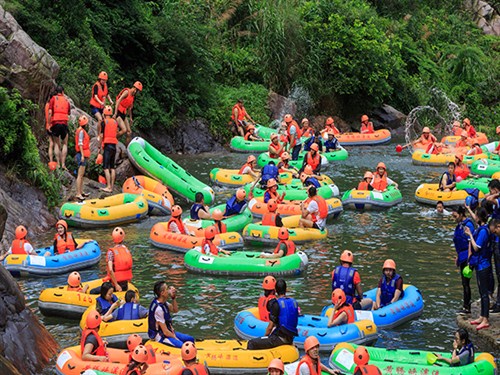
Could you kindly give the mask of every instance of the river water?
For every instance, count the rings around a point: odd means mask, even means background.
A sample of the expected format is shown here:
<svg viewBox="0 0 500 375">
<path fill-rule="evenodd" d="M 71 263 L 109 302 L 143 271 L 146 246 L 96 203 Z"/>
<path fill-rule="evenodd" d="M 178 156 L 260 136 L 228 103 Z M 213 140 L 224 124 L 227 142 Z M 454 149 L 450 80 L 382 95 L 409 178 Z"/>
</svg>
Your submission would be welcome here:
<svg viewBox="0 0 500 375">
<path fill-rule="evenodd" d="M 382 146 L 350 148 L 348 160 L 331 164 L 324 170 L 339 187 L 341 192 L 356 186 L 366 170 L 374 170 L 378 161 L 384 161 L 388 168 L 389 177 L 398 182 L 403 195 L 403 202 L 391 209 L 384 211 L 345 211 L 328 225 L 329 234 L 327 240 L 300 246 L 309 256 L 309 267 L 303 277 L 287 278 L 288 294 L 297 299 L 304 313 L 317 314 L 329 300 L 331 292 L 330 275 L 344 249 L 353 250 L 355 257 L 355 267 L 359 270 L 364 291 L 375 287 L 381 275 L 381 268 L 385 259 L 390 258 L 396 260 L 398 273 L 403 276 L 405 282 L 417 286 L 422 293 L 425 303 L 424 313 L 417 319 L 391 330 L 380 330 L 376 347 L 407 348 L 448 351 L 452 349 L 452 335 L 456 328 L 455 313 L 461 307 L 462 295 L 460 277 L 454 264 L 455 252 L 452 246 L 452 234 L 455 225 L 450 217 L 430 216 L 431 207 L 418 204 L 414 199 L 414 191 L 420 183 L 437 179 L 445 168 L 413 166 L 408 151 L 397 155 L 394 143 Z M 167 220 L 160 217 L 152 217 L 138 223 L 125 226 L 127 247 L 132 250 L 134 261 L 134 284 L 140 289 L 142 305 L 148 306 L 153 297 L 152 286 L 157 280 L 166 279 L 178 289 L 180 312 L 173 318 L 176 329 L 199 338 L 236 338 L 233 328 L 234 316 L 245 307 L 255 306 L 261 291 L 261 279 L 250 279 L 196 275 L 188 273 L 183 264 L 183 254 L 157 249 L 149 244 L 149 232 L 154 223 Z M 66 283 L 66 275 L 47 279 L 21 279 L 20 284 L 30 306 L 58 341 L 62 348 L 79 344 L 80 332 L 77 321 L 45 317 L 40 314 L 37 307 L 37 299 L 41 290 Z M 193 155 L 173 155 L 176 161 L 203 181 L 209 183 L 209 171 L 215 167 L 239 169 L 248 155 L 230 153 Z M 74 236 L 96 239 L 104 252 L 111 244 L 111 228 L 84 231 L 73 229 Z M 103 254 L 99 268 L 81 271 L 83 280 L 94 279 L 105 274 L 105 258 Z M 229 189 L 215 188 L 218 203 L 223 203 L 233 192 Z M 33 240 L 37 248 L 51 242 L 53 233 Z M 476 283 L 472 281 L 473 299 L 479 298 Z M 188 211 L 189 205 L 183 204 L 184 212 Z"/>
</svg>

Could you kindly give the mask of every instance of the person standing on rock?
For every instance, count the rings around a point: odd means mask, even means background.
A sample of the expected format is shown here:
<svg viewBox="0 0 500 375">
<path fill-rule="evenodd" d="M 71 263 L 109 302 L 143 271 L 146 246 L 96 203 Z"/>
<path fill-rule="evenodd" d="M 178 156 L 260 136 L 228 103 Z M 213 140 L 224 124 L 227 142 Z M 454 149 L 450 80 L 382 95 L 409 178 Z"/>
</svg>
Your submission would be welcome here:
<svg viewBox="0 0 500 375">
<path fill-rule="evenodd" d="M 247 125 L 248 125 L 247 121 L 248 121 L 255 125 L 255 122 L 246 111 L 245 107 L 243 105 L 243 99 L 239 99 L 237 103 L 233 106 L 232 110 L 231 121 L 234 126 L 234 132 L 238 135 L 244 137 Z"/>
<path fill-rule="evenodd" d="M 113 118 L 117 119 L 118 123 L 122 125 L 126 128 L 126 145 L 130 144 L 132 134 L 131 127 L 133 123 L 132 114 L 134 103 L 135 97 L 138 91 L 142 91 L 143 87 L 142 82 L 136 81 L 131 88 L 126 88 L 122 89 L 116 98 L 116 104 L 114 113 Z"/>
<path fill-rule="evenodd" d="M 76 130 L 75 135 L 76 162 L 78 170 L 76 182 L 76 198 L 79 200 L 83 200 L 91 194 L 87 193 L 83 193 L 83 179 L 87 163 L 87 159 L 91 156 L 90 145 L 90 138 L 84 127 L 88 124 L 88 120 L 87 116 L 83 115 L 79 117 L 79 126 Z"/>
<path fill-rule="evenodd" d="M 45 128 L 48 136 L 49 142 L 48 154 L 49 158 L 49 164 L 48 162 L 49 169 L 54 170 L 57 168 L 57 164 L 54 160 L 54 138 L 52 133 L 51 132 L 51 124 L 49 118 L 49 112 L 50 102 L 51 98 L 55 95 L 55 92 L 51 92 L 45 106 L 44 115 L 45 113 Z"/>
<path fill-rule="evenodd" d="M 94 84 L 92 87 L 90 103 L 91 114 L 95 116 L 98 122 L 97 129 L 98 139 L 99 143 L 101 139 L 100 137 L 103 118 L 103 110 L 106 103 L 106 99 L 108 99 L 110 104 L 113 105 L 113 101 L 111 99 L 109 95 L 107 83 L 108 75 L 105 71 L 101 71 L 98 76 L 98 80 Z"/>
<path fill-rule="evenodd" d="M 50 99 L 49 104 L 48 116 L 51 126 L 50 131 L 52 134 L 54 142 L 54 151 L 57 163 L 61 168 L 66 169 L 65 162 L 67 153 L 68 131 L 68 123 L 70 111 L 70 103 L 64 94 L 64 90 L 62 86 L 57 86 L 55 95 Z"/>
</svg>

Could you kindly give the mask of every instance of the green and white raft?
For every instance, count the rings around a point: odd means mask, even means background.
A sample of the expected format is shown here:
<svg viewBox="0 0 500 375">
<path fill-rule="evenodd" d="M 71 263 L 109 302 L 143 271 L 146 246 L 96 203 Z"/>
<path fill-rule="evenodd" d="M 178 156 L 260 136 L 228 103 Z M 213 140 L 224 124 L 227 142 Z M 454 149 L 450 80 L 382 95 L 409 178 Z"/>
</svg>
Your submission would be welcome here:
<svg viewBox="0 0 500 375">
<path fill-rule="evenodd" d="M 457 190 L 471 189 L 476 188 L 485 194 L 489 193 L 488 185 L 491 180 L 490 178 L 468 178 L 457 183 L 456 186 Z"/>
<path fill-rule="evenodd" d="M 234 215 L 223 219 L 222 222 L 226 224 L 227 232 L 237 232 L 242 231 L 244 227 L 248 224 L 252 222 L 253 217 L 251 212 L 247 207 L 240 214 Z M 193 220 L 189 218 L 183 220 L 185 225 L 189 226 L 190 231 L 194 232 L 196 228 L 201 229 L 205 228 L 209 226 L 214 225 L 214 220 L 208 219 L 197 220 Z M 215 209 L 220 209 L 224 214 L 226 207 L 225 203 L 214 207 L 210 208 L 211 215 Z M 199 236 L 204 237 L 204 231 L 202 234 L 201 231 Z"/>
<path fill-rule="evenodd" d="M 500 160 L 481 159 L 476 161 L 472 164 L 470 168 L 471 174 L 487 177 L 492 177 L 495 173 L 500 171 Z"/>
<path fill-rule="evenodd" d="M 269 147 L 270 140 L 258 141 L 248 141 L 244 139 L 245 138 L 240 136 L 236 136 L 231 139 L 230 143 L 230 147 L 232 151 L 243 153 L 255 153 L 267 151 Z"/>
<path fill-rule="evenodd" d="M 277 191 L 280 195 L 284 192 L 286 192 L 284 199 L 289 201 L 296 200 L 304 200 L 308 198 L 308 193 L 299 179 L 293 179 L 292 182 L 286 185 L 279 185 Z M 334 184 L 328 184 L 327 182 L 321 181 L 321 187 L 317 189 L 317 195 L 318 195 L 326 199 L 328 199 L 339 195 L 339 191 L 338 187 Z M 259 187 L 253 187 L 253 194 L 256 198 L 264 196 L 266 190 Z M 253 184 L 248 184 L 243 187 L 247 194 L 248 194 Z"/>
<path fill-rule="evenodd" d="M 308 267 L 308 258 L 306 254 L 300 251 L 296 252 L 295 254 L 275 259 L 260 258 L 260 252 L 247 252 L 239 251 L 233 252 L 229 255 L 220 254 L 219 256 L 205 255 L 196 249 L 186 252 L 184 259 L 185 265 L 188 270 L 197 273 L 216 275 L 226 275 L 248 277 L 261 277 L 269 275 L 280 276 L 298 276 Z"/>
<path fill-rule="evenodd" d="M 371 347 L 366 347 L 370 355 L 370 359 L 369 364 L 377 366 L 384 375 L 418 375 L 422 374 L 447 375 L 455 375 L 496 374 L 496 366 L 494 358 L 490 353 L 476 353 L 474 362 L 468 365 L 455 367 L 451 367 L 447 363 L 440 361 L 436 362 L 435 352 L 419 350 L 408 350 L 390 349 Z M 353 374 L 354 370 L 356 366 L 353 359 L 355 350 L 358 345 L 347 343 L 342 343 L 337 345 L 330 355 L 330 366 L 348 374 Z M 447 358 L 451 358 L 451 353 L 438 353 Z"/>
<path fill-rule="evenodd" d="M 195 202 L 195 193 L 200 192 L 204 195 L 205 204 L 211 204 L 214 200 L 214 193 L 212 189 L 185 170 L 171 159 L 164 155 L 145 140 L 139 137 L 135 137 L 129 144 L 127 150 L 129 158 L 133 165 L 143 173 L 148 175 L 160 181 L 174 192 L 190 201 Z"/>
<path fill-rule="evenodd" d="M 242 186 L 248 183 L 252 183 L 255 181 L 250 174 L 239 174 L 239 170 L 233 169 L 214 168 L 210 172 L 210 179 L 214 184 L 222 186 L 233 187 Z M 285 172 L 279 174 L 279 182 L 285 184 L 291 182 L 292 178 L 292 174 L 289 172 Z"/>
<path fill-rule="evenodd" d="M 361 209 L 383 209 L 392 207 L 398 204 L 402 201 L 402 196 L 400 191 L 393 186 L 389 186 L 385 192 L 377 192 L 373 191 L 352 189 L 345 192 L 342 197 L 342 203 L 344 208 Z"/>
<path fill-rule="evenodd" d="M 339 148 L 338 150 L 327 152 L 320 153 L 321 157 L 321 165 L 324 166 L 328 165 L 329 162 L 336 161 L 346 160 L 348 158 L 348 154 L 347 150 L 343 148 Z M 261 153 L 257 160 L 257 164 L 262 167 L 268 164 L 272 160 L 277 164 L 279 161 L 279 159 L 274 159 L 270 158 L 269 154 L 266 148 L 266 152 Z M 300 169 L 303 166 L 304 158 L 307 153 L 306 151 L 300 151 L 299 155 L 297 160 L 290 160 L 289 163 L 290 166 Z"/>
</svg>

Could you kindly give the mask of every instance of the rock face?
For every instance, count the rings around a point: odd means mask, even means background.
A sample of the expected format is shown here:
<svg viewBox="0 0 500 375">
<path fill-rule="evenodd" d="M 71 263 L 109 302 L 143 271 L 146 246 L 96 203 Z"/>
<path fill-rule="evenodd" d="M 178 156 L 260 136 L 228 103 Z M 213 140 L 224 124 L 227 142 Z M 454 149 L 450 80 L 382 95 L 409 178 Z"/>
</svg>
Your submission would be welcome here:
<svg viewBox="0 0 500 375">
<path fill-rule="evenodd" d="M 403 126 L 404 126 L 406 119 L 406 115 L 405 115 L 394 108 L 386 104 L 383 105 L 383 106 L 377 109 L 370 114 L 368 114 L 371 121 L 373 121 L 375 128 L 379 128 L 383 127 L 388 128 L 394 130 Z"/>
<path fill-rule="evenodd" d="M 474 20 L 479 28 L 481 28 L 485 34 L 492 35 L 500 36 L 500 20 L 499 7 L 498 2 L 490 2 L 478 0 L 465 0 L 465 6 L 472 14 Z"/>
</svg>

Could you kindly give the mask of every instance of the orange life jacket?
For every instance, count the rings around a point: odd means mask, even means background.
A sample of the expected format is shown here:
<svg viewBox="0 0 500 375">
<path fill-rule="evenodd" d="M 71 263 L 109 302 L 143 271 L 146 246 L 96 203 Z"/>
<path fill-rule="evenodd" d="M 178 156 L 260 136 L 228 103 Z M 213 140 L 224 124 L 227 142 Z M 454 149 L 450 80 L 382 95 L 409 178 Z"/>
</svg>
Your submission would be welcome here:
<svg viewBox="0 0 500 375">
<path fill-rule="evenodd" d="M 369 184 L 364 180 L 362 181 L 358 184 L 357 190 L 368 190 L 368 188 Z"/>
<path fill-rule="evenodd" d="M 219 250 L 212 240 L 207 240 L 209 239 L 203 238 L 201 246 L 202 246 L 202 250 L 204 253 L 205 249 L 205 245 L 209 245 L 211 255 L 218 255 L 219 251 Z"/>
<path fill-rule="evenodd" d="M 82 149 L 84 157 L 90 157 L 91 154 L 90 149 L 90 138 L 87 132 L 82 128 L 77 128 L 76 132 L 75 133 L 75 148 L 76 152 L 80 152 L 79 140 L 79 136 L 80 132 L 84 132 Z"/>
<path fill-rule="evenodd" d="M 51 125 L 59 123 L 67 124 L 69 118 L 70 104 L 66 98 L 62 93 L 56 95 L 51 99 L 52 103 L 51 108 L 52 106 L 52 114 Z"/>
<path fill-rule="evenodd" d="M 177 368 L 170 374 L 175 375 L 181 375 L 182 373 L 185 369 L 189 369 L 192 373 L 194 375 L 208 375 L 208 372 L 206 366 L 200 363 L 197 363 L 192 365 L 184 367 Z"/>
<path fill-rule="evenodd" d="M 116 98 L 117 101 L 126 90 L 128 90 L 128 94 L 125 98 L 121 100 L 118 107 L 118 111 L 122 113 L 126 113 L 128 109 L 132 106 L 134 102 L 135 96 L 131 95 L 131 88 L 125 88 L 120 91 L 120 92 Z"/>
<path fill-rule="evenodd" d="M 262 217 L 262 225 L 269 226 L 276 226 L 276 222 L 277 214 L 275 213 L 265 213 Z"/>
<path fill-rule="evenodd" d="M 303 363 L 307 364 L 309 371 L 310 375 L 321 375 L 321 363 L 319 359 L 318 359 L 315 364 L 313 360 L 307 353 L 300 361 L 298 365 L 296 370 L 295 375 L 300 375 L 300 368 Z"/>
<path fill-rule="evenodd" d="M 104 342 L 95 329 L 85 329 L 82 333 L 80 345 L 82 354 L 84 352 L 85 342 L 86 338 L 91 334 L 95 334 L 94 335 L 97 341 L 97 348 L 94 347 L 94 351 L 89 354 L 100 356 L 107 356 L 106 349 Z"/>
<path fill-rule="evenodd" d="M 247 166 L 251 168 L 249 169 L 252 169 L 253 170 L 251 165 L 249 163 L 245 163 L 240 169 L 238 173 L 240 175 L 242 175 L 244 170 Z"/>
<path fill-rule="evenodd" d="M 375 172 L 374 175 L 374 179 L 373 179 L 371 184 L 373 188 L 377 190 L 382 191 L 386 190 L 388 185 L 387 180 L 387 173 L 383 173 L 385 174 L 382 176 L 380 176 L 378 172 Z"/>
<path fill-rule="evenodd" d="M 118 132 L 118 124 L 116 120 L 112 118 L 105 118 L 104 120 L 105 128 L 104 126 L 104 131 L 103 144 L 118 144 L 117 134 Z"/>
<path fill-rule="evenodd" d="M 180 230 L 181 234 L 187 234 L 183 223 L 181 219 L 178 217 L 171 217 L 167 225 L 168 231 L 170 231 L 170 223 L 174 222 L 176 223 L 179 230 Z"/>
<path fill-rule="evenodd" d="M 433 135 L 431 134 L 430 133 L 428 138 L 426 138 L 422 135 L 420 138 L 420 143 L 423 145 L 428 145 L 429 143 L 433 143 L 437 141 L 437 138 Z"/>
<path fill-rule="evenodd" d="M 305 129 L 307 130 L 303 130 L 302 135 L 302 137 L 308 137 L 308 138 L 312 136 L 314 134 L 312 129 L 310 128 Z"/>
<path fill-rule="evenodd" d="M 355 375 L 357 371 L 361 372 L 362 375 L 382 375 L 382 373 L 379 368 L 374 365 L 365 365 L 363 366 L 356 366 L 355 370 L 354 368 L 354 373 Z"/>
<path fill-rule="evenodd" d="M 231 118 L 234 122 L 235 120 L 239 121 L 243 121 L 244 120 L 246 116 L 246 112 L 245 108 L 241 105 L 237 103 L 238 104 L 233 105 Z M 236 120 L 235 116 L 235 110 L 238 109 L 238 116 Z"/>
<path fill-rule="evenodd" d="M 296 131 L 295 138 L 293 143 L 294 144 L 290 143 L 290 147 L 294 147 L 299 139 L 302 137 L 302 131 L 296 121 L 292 120 L 288 126 L 287 129 L 288 140 L 290 141 L 291 139 L 292 134 L 290 133 L 292 125 L 293 126 L 295 126 Z"/>
<path fill-rule="evenodd" d="M 133 262 L 132 256 L 129 250 L 125 245 L 117 244 L 112 248 L 108 249 L 108 252 L 113 252 L 113 271 L 117 282 L 127 281 L 131 281 L 133 276 L 132 272 L 132 268 Z M 111 281 L 111 277 L 108 269 L 106 279 Z"/>
<path fill-rule="evenodd" d="M 278 254 L 279 253 L 281 244 L 285 244 L 286 245 L 287 251 L 284 255 L 285 256 L 293 255 L 295 252 L 296 247 L 295 246 L 294 242 L 291 240 L 280 240 L 280 241 L 274 251 L 274 254 Z"/>
<path fill-rule="evenodd" d="M 328 205 L 323 197 L 316 195 L 314 197 L 306 199 L 305 203 L 309 203 L 312 200 L 316 201 L 316 202 L 318 206 L 318 215 L 312 213 L 313 222 L 317 222 L 317 215 L 321 219 L 326 219 L 328 215 Z"/>
<path fill-rule="evenodd" d="M 227 227 L 225 223 L 221 221 L 214 221 L 214 225 L 216 230 L 216 234 L 226 233 L 227 231 Z"/>
<path fill-rule="evenodd" d="M 468 167 L 463 163 L 459 164 L 461 165 L 456 165 L 454 174 L 456 175 L 454 176 L 460 177 L 463 179 L 467 178 L 470 173 L 470 171 Z"/>
<path fill-rule="evenodd" d="M 311 166 L 313 171 L 315 171 L 320 164 L 321 162 L 321 157 L 317 151 L 316 154 L 313 158 L 311 151 L 309 151 L 306 156 L 306 164 L 310 165 Z"/>
<path fill-rule="evenodd" d="M 477 136 L 477 134 L 475 128 L 471 125 L 469 126 L 468 126 L 466 130 L 468 134 L 468 137 L 473 138 Z"/>
<path fill-rule="evenodd" d="M 366 126 L 363 122 L 361 125 L 361 133 L 366 134 L 370 134 L 374 133 L 373 123 L 372 122 L 368 122 L 368 123 Z"/>
<path fill-rule="evenodd" d="M 355 314 L 352 305 L 345 305 L 343 306 L 335 312 L 334 319 L 335 319 L 339 316 L 344 312 L 347 314 L 347 324 L 352 323 L 355 321 Z"/>
<path fill-rule="evenodd" d="M 462 140 L 464 139 L 460 139 L 456 142 L 455 146 L 456 148 L 467 147 L 468 145 L 468 139 Z"/>
<path fill-rule="evenodd" d="M 76 249 L 74 239 L 71 232 L 66 232 L 66 239 L 65 239 L 61 236 L 58 234 L 55 235 L 56 245 L 56 249 L 58 253 L 59 254 L 63 254 L 67 251 L 73 251 Z"/>
<path fill-rule="evenodd" d="M 322 133 L 326 133 L 330 131 L 331 130 L 336 135 L 340 134 L 340 132 L 336 127 L 335 125 L 331 126 L 332 125 L 326 125 L 322 132 Z"/>
<path fill-rule="evenodd" d="M 269 301 L 276 298 L 276 294 L 269 294 L 267 297 L 263 295 L 259 297 L 258 306 L 259 315 L 259 319 L 266 322 L 269 322 L 269 312 L 267 309 L 267 305 Z"/>
<path fill-rule="evenodd" d="M 49 110 L 50 106 L 48 101 L 45 105 L 45 126 L 46 130 L 49 130 L 51 126 L 51 124 L 49 122 Z"/>
<path fill-rule="evenodd" d="M 105 99 L 108 95 L 108 88 L 106 83 L 104 83 L 104 86 L 101 86 L 100 82 L 96 81 L 93 86 L 91 92 L 91 97 L 90 102 L 89 102 L 91 106 L 101 109 L 105 107 L 102 105 L 94 98 L 94 88 L 97 84 L 98 91 L 97 96 L 102 102 L 105 102 Z"/>
<path fill-rule="evenodd" d="M 278 141 L 278 144 L 274 144 L 271 140 L 270 146 L 276 151 L 274 152 L 278 152 L 281 147 L 281 146 Z M 283 152 L 283 150 L 278 154 L 277 155 L 275 154 L 269 153 L 270 158 L 276 159 L 280 157 Z"/>
<path fill-rule="evenodd" d="M 14 239 L 11 246 L 11 250 L 12 254 L 22 255 L 26 255 L 27 254 L 24 248 L 24 245 L 29 242 L 24 239 L 18 240 L 20 239 Z"/>
<path fill-rule="evenodd" d="M 82 286 L 73 287 L 69 285 L 67 285 L 67 291 L 82 292 L 83 290 L 84 289 L 80 287 Z"/>
</svg>

